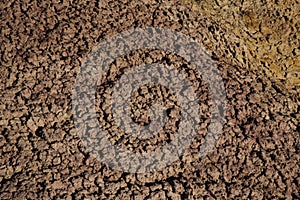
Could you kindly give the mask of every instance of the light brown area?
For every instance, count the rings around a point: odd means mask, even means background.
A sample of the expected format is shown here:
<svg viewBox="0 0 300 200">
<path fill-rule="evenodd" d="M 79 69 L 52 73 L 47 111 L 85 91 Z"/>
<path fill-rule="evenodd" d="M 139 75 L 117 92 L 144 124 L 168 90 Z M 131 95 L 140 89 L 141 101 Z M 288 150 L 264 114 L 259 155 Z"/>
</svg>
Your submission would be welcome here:
<svg viewBox="0 0 300 200">
<path fill-rule="evenodd" d="M 269 0 L 265 1 L 251 0 L 241 1 L 207 1 L 191 1 L 194 9 L 206 15 L 213 21 L 222 27 L 226 29 L 231 36 L 228 40 L 232 43 L 239 42 L 241 46 L 245 47 L 244 52 L 238 51 L 235 52 L 234 60 L 241 66 L 268 76 L 271 80 L 275 80 L 277 84 L 282 85 L 292 91 L 300 91 L 300 6 L 300 2 L 296 0 L 282 1 L 284 0 L 273 1 Z"/>
</svg>

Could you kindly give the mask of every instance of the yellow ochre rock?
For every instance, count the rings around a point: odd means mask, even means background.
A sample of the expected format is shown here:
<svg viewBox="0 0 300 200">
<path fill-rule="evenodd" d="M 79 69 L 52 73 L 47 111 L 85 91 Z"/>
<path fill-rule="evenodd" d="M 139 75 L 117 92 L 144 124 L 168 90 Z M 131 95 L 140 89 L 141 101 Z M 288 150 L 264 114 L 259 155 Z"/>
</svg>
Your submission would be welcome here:
<svg viewBox="0 0 300 200">
<path fill-rule="evenodd" d="M 199 1 L 195 0 L 183 0 L 199 12 L 204 14 L 212 21 L 235 37 L 225 38 L 232 44 L 238 40 L 240 47 L 246 49 L 243 53 L 237 51 L 234 58 L 240 62 L 241 67 L 246 66 L 242 61 L 246 59 L 251 64 L 246 67 L 252 71 L 256 71 L 261 74 L 265 75 L 271 80 L 286 87 L 289 90 L 300 92 L 300 0 L 286 0 L 288 1 L 278 0 L 273 1 L 267 0 L 262 2 L 258 0 L 252 0 L 238 1 L 228 0 L 222 1 L 218 0 L 214 1 L 204 0 Z"/>
</svg>

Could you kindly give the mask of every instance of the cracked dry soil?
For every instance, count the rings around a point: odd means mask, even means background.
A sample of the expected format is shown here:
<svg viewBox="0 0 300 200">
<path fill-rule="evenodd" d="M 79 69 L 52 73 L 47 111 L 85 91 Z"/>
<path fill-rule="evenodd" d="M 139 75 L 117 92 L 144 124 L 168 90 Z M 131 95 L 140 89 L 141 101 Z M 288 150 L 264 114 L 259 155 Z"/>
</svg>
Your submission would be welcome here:
<svg viewBox="0 0 300 200">
<path fill-rule="evenodd" d="M 0 199 L 225 199 L 300 199 L 300 144 L 299 140 L 300 98 L 299 90 L 269 77 L 266 71 L 257 70 L 257 59 L 262 59 L 259 48 L 267 48 L 258 45 L 254 52 L 250 45 L 256 44 L 247 42 L 250 36 L 234 30 L 214 14 L 215 10 L 202 12 L 185 3 L 177 1 L 112 1 L 108 0 L 83 2 L 71 1 L 14 1 L 1 1 L 0 6 L 1 48 L 0 89 L 0 157 Z M 160 62 L 180 68 L 197 89 L 205 120 L 201 123 L 199 133 L 191 145 L 189 154 L 183 156 L 169 167 L 152 173 L 132 174 L 114 170 L 101 163 L 87 151 L 77 134 L 72 116 L 71 99 L 77 73 L 84 60 L 98 43 L 119 32 L 138 27 L 155 27 L 168 28 L 186 34 L 205 47 L 216 63 L 225 84 L 227 100 L 226 119 L 223 132 L 213 150 L 210 154 L 201 159 L 196 156 L 209 123 L 209 96 L 200 74 L 195 73 L 187 62 L 176 55 L 155 50 L 139 50 L 119 58 L 112 65 L 106 79 L 113 83 L 121 75 L 120 68 L 146 62 Z M 176 100 L 168 90 L 153 86 L 159 101 L 165 101 L 167 107 L 170 103 L 169 128 L 164 134 L 159 134 L 149 141 L 138 141 L 130 137 L 124 137 L 111 127 L 110 115 L 105 109 L 106 99 L 100 97 L 111 92 L 112 84 L 103 84 L 98 88 L 96 105 L 99 118 L 104 127 L 108 127 L 110 140 L 122 147 L 134 151 L 150 151 L 170 141 L 175 131 L 179 112 L 176 108 Z M 142 111 L 147 108 L 146 101 L 153 101 L 153 93 L 150 86 L 134 95 L 146 97 L 134 103 L 133 119 L 142 124 L 148 122 Z M 277 62 L 299 61 L 299 13 L 294 13 L 294 30 L 290 40 L 297 43 L 294 50 L 286 54 L 283 59 L 278 58 Z M 284 43 L 286 36 L 282 36 L 265 45 Z M 249 27 L 259 27 L 260 21 L 254 21 Z M 235 14 L 226 18 L 233 23 Z M 293 11 L 292 7 L 300 5 L 296 0 L 289 11 Z M 221 8 L 225 5 L 215 4 Z"/>
</svg>

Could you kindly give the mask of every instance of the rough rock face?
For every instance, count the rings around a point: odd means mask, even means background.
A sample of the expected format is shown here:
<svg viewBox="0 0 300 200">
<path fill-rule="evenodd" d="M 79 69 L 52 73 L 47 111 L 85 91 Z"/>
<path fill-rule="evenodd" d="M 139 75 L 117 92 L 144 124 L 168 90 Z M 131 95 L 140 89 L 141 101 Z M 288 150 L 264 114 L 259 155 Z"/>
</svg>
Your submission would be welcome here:
<svg viewBox="0 0 300 200">
<path fill-rule="evenodd" d="M 49 198 L 80 199 L 196 199 L 206 198 L 219 199 L 225 198 L 264 199 L 282 198 L 295 199 L 300 198 L 300 152 L 299 121 L 300 117 L 299 70 L 299 2 L 295 1 L 282 10 L 280 2 L 275 3 L 273 7 L 257 3 L 234 6 L 216 1 L 213 5 L 202 0 L 196 10 L 189 4 L 176 1 L 113 1 L 106 0 L 99 2 L 94 1 L 84 2 L 65 1 L 61 2 L 12 1 L 0 4 L 0 24 L 1 30 L 0 105 L 0 199 L 45 199 Z M 225 84 L 227 100 L 226 119 L 223 132 L 213 150 L 210 154 L 201 159 L 196 156 L 203 141 L 203 135 L 209 122 L 209 116 L 202 122 L 200 133 L 190 146 L 190 152 L 168 167 L 152 173 L 132 174 L 111 169 L 97 160 L 84 146 L 77 133 L 72 115 L 72 97 L 76 76 L 81 65 L 90 52 L 102 41 L 119 32 L 138 27 L 156 27 L 167 28 L 178 31 L 189 36 L 205 47 L 210 55 L 215 61 Z M 114 83 L 118 77 L 118 69 L 124 66 L 131 66 L 143 62 L 160 62 L 180 68 L 196 87 L 204 110 L 209 110 L 209 96 L 200 75 L 193 72 L 192 67 L 183 59 L 167 52 L 146 49 L 136 51 L 129 55 L 125 55 L 112 64 L 111 73 L 107 73 L 107 79 Z M 109 131 L 110 139 L 121 147 L 139 151 L 145 150 L 150 151 L 171 141 L 179 111 L 175 110 L 168 113 L 171 117 L 169 134 L 162 134 L 148 142 L 137 142 L 131 138 L 121 137 L 114 131 Z M 145 103 L 155 95 L 159 95 L 158 101 L 163 101 L 176 107 L 176 100 L 169 91 L 163 88 L 155 88 L 156 93 L 149 87 L 135 94 L 133 118 L 139 123 L 147 123 L 147 117 L 142 116 Z M 103 119 L 106 99 L 100 97 L 111 90 L 111 84 L 99 85 L 96 102 L 99 116 L 99 121 L 108 126 L 112 123 L 109 118 Z M 273 22 L 273 13 L 279 17 Z M 277 78 L 273 79 L 271 73 L 276 73 Z M 276 79 L 283 79 L 282 84 Z M 263 71 L 261 66 L 267 66 Z"/>
<path fill-rule="evenodd" d="M 234 44 L 227 54 L 232 54 L 231 58 L 240 66 L 265 75 L 270 79 L 277 81 L 277 84 L 283 85 L 292 91 L 300 91 L 300 45 L 299 41 L 300 19 L 299 14 L 300 2 L 296 0 L 280 1 L 261 1 L 255 0 L 238 2 L 229 0 L 223 1 L 196 1 L 191 0 L 194 9 L 206 14 L 208 18 L 224 28 L 231 37 L 226 39 L 232 44 L 239 43 L 237 48 Z"/>
</svg>

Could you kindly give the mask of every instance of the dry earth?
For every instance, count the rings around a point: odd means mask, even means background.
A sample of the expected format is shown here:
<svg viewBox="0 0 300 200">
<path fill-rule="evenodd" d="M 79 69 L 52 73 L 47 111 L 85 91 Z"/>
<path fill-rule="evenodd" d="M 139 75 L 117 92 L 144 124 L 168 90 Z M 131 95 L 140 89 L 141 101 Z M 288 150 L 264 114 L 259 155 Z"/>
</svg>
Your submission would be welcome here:
<svg viewBox="0 0 300 200">
<path fill-rule="evenodd" d="M 1 47 L 0 90 L 1 97 L 0 102 L 0 199 L 225 199 L 299 199 L 300 189 L 300 131 L 299 54 L 299 2 L 293 1 L 283 9 L 280 0 L 270 4 L 246 1 L 241 5 L 234 5 L 217 2 L 211 3 L 202 0 L 199 5 L 174 1 L 114 1 L 104 0 L 100 2 L 92 1 L 87 2 L 67 1 L 1 1 L 0 6 Z M 200 160 L 196 155 L 201 145 L 209 122 L 209 117 L 205 118 L 198 135 L 191 145 L 189 154 L 183 156 L 169 167 L 152 173 L 134 174 L 117 171 L 101 163 L 85 148 L 76 131 L 72 114 L 72 96 L 76 77 L 83 62 L 92 50 L 102 41 L 119 32 L 138 27 L 155 27 L 168 28 L 186 34 L 205 47 L 210 55 L 216 62 L 225 85 L 227 98 L 226 121 L 223 132 L 212 152 Z M 111 73 L 107 73 L 107 80 L 114 82 L 122 73 L 116 69 L 145 62 L 160 62 L 177 67 L 195 84 L 203 110 L 208 109 L 209 96 L 201 78 L 184 59 L 167 52 L 146 49 L 136 51 L 120 58 L 111 65 Z M 109 130 L 110 139 L 120 146 L 135 151 L 151 150 L 170 141 L 176 124 L 178 110 L 174 109 L 174 117 L 169 123 L 170 129 L 168 134 L 162 134 L 150 141 L 137 141 L 129 137 L 121 137 L 114 128 Z M 133 102 L 133 107 L 145 109 L 144 101 L 155 101 L 155 96 L 176 108 L 176 100 L 168 90 L 153 85 L 135 94 L 137 100 Z M 106 114 L 104 93 L 110 94 L 111 84 L 98 85 L 97 104 L 99 119 L 104 127 L 112 123 Z M 132 117 L 139 123 L 148 123 L 147 118 L 138 112 Z"/>
</svg>

